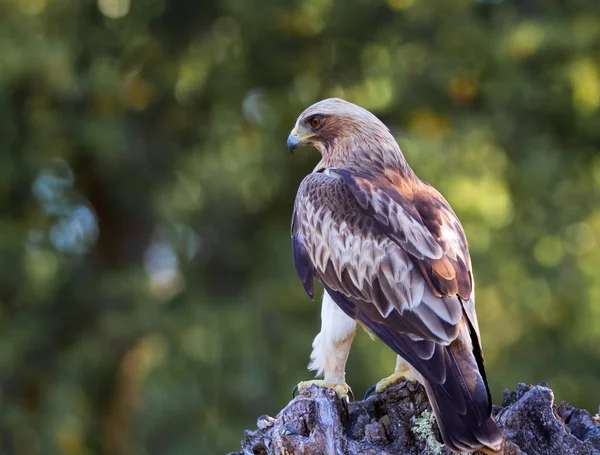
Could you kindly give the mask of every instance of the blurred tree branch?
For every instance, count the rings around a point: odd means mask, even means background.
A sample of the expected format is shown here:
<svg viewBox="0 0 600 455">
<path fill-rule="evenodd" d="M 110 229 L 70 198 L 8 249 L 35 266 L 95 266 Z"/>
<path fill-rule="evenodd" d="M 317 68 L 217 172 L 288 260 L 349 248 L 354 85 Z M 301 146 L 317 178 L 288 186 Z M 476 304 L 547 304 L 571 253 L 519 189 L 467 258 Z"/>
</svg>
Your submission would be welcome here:
<svg viewBox="0 0 600 455">
<path fill-rule="evenodd" d="M 403 382 L 391 386 L 383 394 L 370 397 L 366 400 L 346 404 L 337 398 L 334 392 L 313 386 L 290 402 L 274 419 L 268 416 L 260 416 L 257 422 L 258 430 L 246 432 L 241 451 L 229 455 L 281 455 L 336 454 L 355 455 L 361 454 L 452 455 L 443 445 L 423 387 L 412 382 Z M 543 384 L 533 387 L 520 384 L 514 392 L 505 392 L 502 406 L 494 408 L 494 414 L 506 437 L 506 443 L 501 455 L 530 455 L 541 454 L 588 455 L 600 453 L 600 418 L 563 402 L 557 405 L 553 404 L 553 392 Z"/>
</svg>

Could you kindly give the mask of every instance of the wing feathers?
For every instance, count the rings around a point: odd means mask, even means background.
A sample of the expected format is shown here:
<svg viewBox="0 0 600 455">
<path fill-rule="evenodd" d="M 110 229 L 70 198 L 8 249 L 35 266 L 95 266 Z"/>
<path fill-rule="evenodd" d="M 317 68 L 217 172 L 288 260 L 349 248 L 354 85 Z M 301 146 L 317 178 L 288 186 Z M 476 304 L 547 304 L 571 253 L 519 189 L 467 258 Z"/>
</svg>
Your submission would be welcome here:
<svg viewBox="0 0 600 455">
<path fill-rule="evenodd" d="M 301 235 L 296 234 L 292 236 L 293 256 L 294 263 L 298 274 L 303 284 L 305 291 L 311 299 L 314 297 L 314 269 L 309 255 L 304 246 Z"/>
<path fill-rule="evenodd" d="M 361 208 L 374 218 L 384 229 L 387 235 L 399 243 L 417 258 L 439 258 L 444 254 L 440 246 L 426 229 L 418 213 L 412 208 L 399 205 L 389 193 L 379 188 L 375 183 L 364 176 L 353 173 L 345 169 L 331 169 L 331 173 L 338 174 L 348 186 Z"/>
<path fill-rule="evenodd" d="M 431 333 L 441 340 L 452 340 L 457 336 L 458 330 L 458 326 L 449 323 L 440 318 L 438 314 L 429 306 L 422 304 L 414 308 L 413 312 L 423 323 Z"/>
<path fill-rule="evenodd" d="M 460 302 L 457 297 L 446 297 L 440 298 L 433 295 L 429 289 L 427 289 L 423 296 L 421 305 L 429 307 L 439 318 L 452 325 L 456 325 L 461 320 L 462 314 L 462 307 Z"/>
<path fill-rule="evenodd" d="M 456 276 L 456 273 L 450 262 L 448 258 L 444 256 L 443 258 L 437 259 L 431 261 L 431 265 L 433 272 L 439 276 L 439 277 L 448 281 L 454 280 Z"/>
<path fill-rule="evenodd" d="M 386 320 L 395 311 L 402 315 L 403 326 L 401 330 L 415 339 L 428 339 L 447 344 L 456 337 L 456 326 L 460 318 L 460 302 L 456 299 L 444 299 L 443 295 L 456 295 L 458 288 L 455 269 L 448 257 L 431 258 L 417 262 L 418 268 L 412 263 L 416 260 L 405 248 L 383 232 L 381 225 L 363 213 L 355 193 L 349 189 L 347 181 L 351 176 L 346 170 L 337 170 L 346 178 L 340 179 L 320 174 L 310 174 L 301 185 L 295 207 L 293 228 L 295 263 L 307 293 L 312 294 L 312 274 L 316 273 L 319 278 L 330 287 L 353 299 L 358 299 L 365 305 L 372 305 L 377 312 L 370 315 L 377 320 Z M 398 205 L 384 204 L 379 200 L 366 199 L 370 205 L 380 205 L 378 213 L 392 224 L 400 225 L 398 220 L 394 221 L 388 214 L 399 212 Z M 413 217 L 411 223 L 415 230 L 408 238 L 423 237 L 423 245 L 429 245 L 433 238 Z M 375 191 L 374 186 L 364 178 L 359 181 L 362 187 Z M 385 192 L 380 191 L 381 200 L 390 199 Z M 432 249 L 423 248 L 426 254 L 433 255 Z M 436 249 L 442 250 L 436 242 Z"/>
<path fill-rule="evenodd" d="M 456 216 L 448 204 L 438 192 L 430 186 L 418 180 L 413 181 L 415 187 L 411 189 L 408 196 L 404 196 L 405 189 L 391 185 L 390 181 L 400 181 L 389 176 L 394 172 L 389 172 L 388 180 L 384 181 L 344 169 L 333 169 L 330 173 L 339 175 L 348 186 L 362 209 L 380 224 L 380 228 L 392 239 L 405 249 L 418 262 L 422 272 L 427 275 L 426 279 L 429 285 L 439 295 L 454 295 L 458 293 L 463 299 L 468 300 L 472 291 L 472 278 L 467 265 L 469 261 L 466 239 Z"/>
</svg>

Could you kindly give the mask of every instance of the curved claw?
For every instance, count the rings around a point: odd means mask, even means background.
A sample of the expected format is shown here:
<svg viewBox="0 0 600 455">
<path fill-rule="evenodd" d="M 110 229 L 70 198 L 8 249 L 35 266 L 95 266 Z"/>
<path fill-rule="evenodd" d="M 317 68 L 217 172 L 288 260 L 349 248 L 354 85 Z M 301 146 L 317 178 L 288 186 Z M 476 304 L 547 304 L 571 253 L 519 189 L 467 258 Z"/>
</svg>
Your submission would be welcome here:
<svg viewBox="0 0 600 455">
<path fill-rule="evenodd" d="M 363 400 L 365 400 L 376 390 L 377 384 L 374 384 L 370 386 L 365 393 Z"/>
<path fill-rule="evenodd" d="M 351 388 L 348 385 L 348 395 L 349 401 L 355 401 L 355 397 L 353 392 Z"/>
<path fill-rule="evenodd" d="M 292 392 L 292 398 L 296 398 L 295 397 L 298 392 L 298 384 L 296 384 L 293 389 Z"/>
</svg>

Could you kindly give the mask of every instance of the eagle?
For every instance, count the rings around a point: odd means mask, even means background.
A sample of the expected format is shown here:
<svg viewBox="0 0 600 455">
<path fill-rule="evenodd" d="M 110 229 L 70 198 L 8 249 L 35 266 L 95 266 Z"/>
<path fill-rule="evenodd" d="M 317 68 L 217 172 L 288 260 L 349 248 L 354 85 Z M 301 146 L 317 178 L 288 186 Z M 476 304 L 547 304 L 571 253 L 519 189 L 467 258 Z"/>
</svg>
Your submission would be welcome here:
<svg viewBox="0 0 600 455">
<path fill-rule="evenodd" d="M 419 381 L 425 388 L 445 445 L 454 452 L 468 452 L 478 449 L 501 450 L 503 436 L 492 415 L 492 401 L 486 377 L 482 347 L 475 307 L 474 282 L 467 241 L 459 219 L 443 196 L 432 186 L 419 179 L 407 162 L 390 130 L 370 111 L 346 101 L 332 97 L 313 104 L 301 114 L 287 140 L 290 151 L 306 144 L 318 149 L 322 157 L 316 167 L 300 184 L 294 206 L 291 230 L 294 265 L 306 292 L 313 299 L 313 283 L 315 276 L 324 287 L 321 315 L 321 330 L 314 340 L 309 368 L 324 376 L 322 380 L 306 381 L 299 384 L 300 391 L 312 384 L 334 388 L 338 394 L 348 393 L 345 377 L 345 366 L 358 323 L 379 338 L 398 355 L 394 374 L 378 383 L 377 392 L 403 378 Z"/>
</svg>

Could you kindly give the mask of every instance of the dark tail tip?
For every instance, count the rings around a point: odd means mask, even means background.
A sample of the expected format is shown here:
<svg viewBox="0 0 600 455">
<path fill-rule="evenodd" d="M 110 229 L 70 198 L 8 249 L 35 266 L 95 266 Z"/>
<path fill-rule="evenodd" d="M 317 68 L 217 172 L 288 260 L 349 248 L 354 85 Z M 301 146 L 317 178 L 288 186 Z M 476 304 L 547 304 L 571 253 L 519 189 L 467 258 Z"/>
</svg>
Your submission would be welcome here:
<svg viewBox="0 0 600 455">
<path fill-rule="evenodd" d="M 491 414 L 491 402 L 487 387 L 470 352 L 459 342 L 446 348 L 446 358 L 447 374 L 443 384 L 425 380 L 425 387 L 444 441 L 448 448 L 456 452 L 469 452 L 485 447 L 494 450 L 500 450 L 504 438 L 500 429 Z"/>
<path fill-rule="evenodd" d="M 455 452 L 471 452 L 485 447 L 493 451 L 497 451 L 501 449 L 504 438 L 500 429 L 492 416 L 486 418 L 479 424 L 472 422 L 468 415 L 461 415 L 457 413 L 451 408 L 444 406 L 448 404 L 452 407 L 451 403 L 445 403 L 440 406 L 439 400 L 433 407 L 437 422 L 444 442 L 449 449 Z"/>
</svg>

